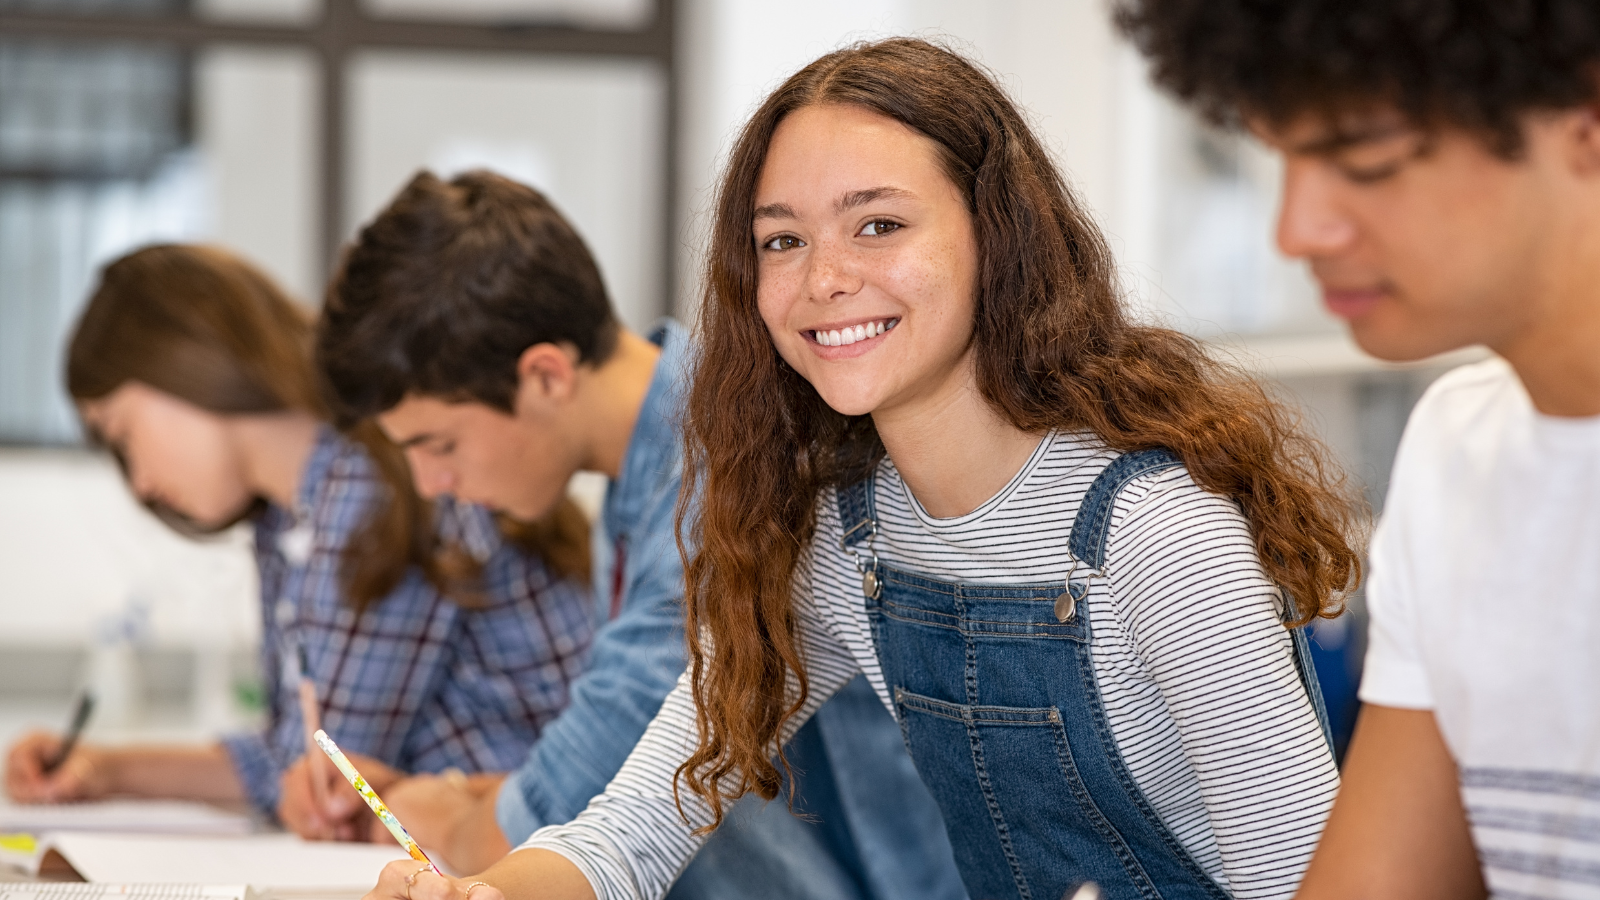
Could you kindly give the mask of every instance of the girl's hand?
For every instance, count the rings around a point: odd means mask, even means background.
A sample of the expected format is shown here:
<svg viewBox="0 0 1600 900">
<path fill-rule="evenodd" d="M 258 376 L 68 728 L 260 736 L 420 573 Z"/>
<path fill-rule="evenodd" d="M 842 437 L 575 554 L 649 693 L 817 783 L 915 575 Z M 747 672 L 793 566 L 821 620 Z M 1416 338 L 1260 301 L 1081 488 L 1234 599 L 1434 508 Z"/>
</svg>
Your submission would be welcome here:
<svg viewBox="0 0 1600 900">
<path fill-rule="evenodd" d="M 412 859 L 394 861 L 386 865 L 374 890 L 366 895 L 362 900 L 506 900 L 505 895 L 497 888 L 478 878 L 458 879 L 435 874 L 431 868 Z"/>
<path fill-rule="evenodd" d="M 507 895 L 519 900 L 596 900 L 594 891 L 577 866 L 559 854 L 543 849 L 526 849 L 513 852 L 479 875 L 458 879 L 437 875 L 418 861 L 409 859 L 387 864 L 377 885 L 363 900 L 508 900 Z"/>
<path fill-rule="evenodd" d="M 45 773 L 46 763 L 54 759 L 61 746 L 61 737 L 43 731 L 27 734 L 11 747 L 6 760 L 5 783 L 7 792 L 14 801 L 26 803 L 53 802 L 97 799 L 111 791 L 108 758 L 104 751 L 88 745 L 78 744 L 65 761 L 52 772 Z"/>
</svg>

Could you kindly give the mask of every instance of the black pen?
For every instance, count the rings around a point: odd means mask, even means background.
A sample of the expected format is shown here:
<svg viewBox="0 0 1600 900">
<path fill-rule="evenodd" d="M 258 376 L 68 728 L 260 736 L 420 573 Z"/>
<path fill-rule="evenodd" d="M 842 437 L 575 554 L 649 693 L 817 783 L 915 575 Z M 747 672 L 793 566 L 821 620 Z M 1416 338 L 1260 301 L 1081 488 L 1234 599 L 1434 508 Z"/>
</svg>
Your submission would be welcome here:
<svg viewBox="0 0 1600 900">
<path fill-rule="evenodd" d="M 64 763 L 70 755 L 85 727 L 94 705 L 93 695 L 86 691 L 80 697 L 71 722 L 59 749 L 53 757 L 43 764 L 43 773 L 47 775 L 52 773 Z"/>
</svg>

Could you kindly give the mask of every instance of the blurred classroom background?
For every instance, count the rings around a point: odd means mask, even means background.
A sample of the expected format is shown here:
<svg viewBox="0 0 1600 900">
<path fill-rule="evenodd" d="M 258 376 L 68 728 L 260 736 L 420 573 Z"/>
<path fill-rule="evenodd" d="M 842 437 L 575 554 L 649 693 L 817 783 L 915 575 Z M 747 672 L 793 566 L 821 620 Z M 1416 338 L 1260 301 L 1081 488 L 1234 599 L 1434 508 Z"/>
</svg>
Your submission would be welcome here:
<svg viewBox="0 0 1600 900">
<path fill-rule="evenodd" d="M 446 175 L 484 165 L 539 187 L 572 217 L 595 251 L 624 320 L 640 329 L 662 314 L 692 315 L 705 217 L 721 156 L 736 128 L 770 87 L 815 56 L 849 41 L 897 33 L 940 38 L 988 65 L 1028 110 L 1115 246 L 1127 288 L 1144 313 L 1214 342 L 1297 400 L 1379 509 L 1393 453 L 1411 403 L 1452 360 L 1397 369 L 1362 356 L 1324 312 L 1303 269 L 1277 256 L 1270 243 L 1278 180 L 1273 157 L 1247 140 L 1208 129 L 1151 89 L 1137 54 L 1114 35 L 1103 0 L 821 0 L 801 5 L 725 0 L 0 0 L 0 742 L 27 726 L 61 727 L 76 689 L 93 684 L 101 701 L 92 736 L 194 739 L 248 723 L 254 714 L 259 609 L 245 531 L 200 544 L 169 533 L 130 498 L 109 458 L 86 447 L 60 384 L 64 337 L 104 261 L 150 241 L 195 240 L 223 243 L 256 261 L 302 299 L 314 304 L 337 248 L 420 166 Z M 1361 629 L 1358 615 L 1318 626 L 1319 668 L 1342 731 L 1349 727 Z"/>
</svg>

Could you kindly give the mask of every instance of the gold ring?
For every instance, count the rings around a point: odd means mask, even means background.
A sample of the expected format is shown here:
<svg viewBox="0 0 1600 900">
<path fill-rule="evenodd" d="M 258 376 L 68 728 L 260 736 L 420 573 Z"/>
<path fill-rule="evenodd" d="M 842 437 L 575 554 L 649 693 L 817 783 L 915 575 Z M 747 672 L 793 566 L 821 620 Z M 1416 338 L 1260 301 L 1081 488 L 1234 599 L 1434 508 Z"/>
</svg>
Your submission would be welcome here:
<svg viewBox="0 0 1600 900">
<path fill-rule="evenodd" d="M 463 900 L 470 900 L 470 894 L 473 889 L 479 886 L 490 886 L 488 883 L 480 881 L 475 881 L 468 885 L 465 890 Z"/>
<path fill-rule="evenodd" d="M 426 864 L 404 879 L 404 883 L 407 888 L 406 893 L 407 900 L 411 898 L 411 890 L 417 877 L 425 871 L 427 871 L 431 868 L 431 864 Z"/>
</svg>

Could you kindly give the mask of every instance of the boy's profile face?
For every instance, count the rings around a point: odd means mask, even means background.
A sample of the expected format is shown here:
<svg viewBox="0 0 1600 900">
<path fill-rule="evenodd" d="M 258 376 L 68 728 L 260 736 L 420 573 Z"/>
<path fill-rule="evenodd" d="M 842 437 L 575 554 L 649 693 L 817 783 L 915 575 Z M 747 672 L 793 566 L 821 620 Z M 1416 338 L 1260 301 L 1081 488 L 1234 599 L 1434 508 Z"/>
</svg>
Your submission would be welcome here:
<svg viewBox="0 0 1600 900">
<path fill-rule="evenodd" d="M 522 521 L 535 521 L 550 511 L 564 495 L 568 480 L 577 468 L 556 429 L 532 428 L 518 417 L 476 401 L 452 402 L 426 395 L 407 395 L 397 406 L 376 416 L 381 429 L 405 452 L 418 493 L 429 499 L 446 494 L 462 501 L 483 505 Z"/>
<path fill-rule="evenodd" d="M 1503 346 L 1537 318 L 1541 279 L 1555 270 L 1562 237 L 1563 210 L 1569 205 L 1564 158 L 1554 122 L 1529 120 L 1523 154 L 1513 161 L 1495 155 L 1479 136 L 1451 127 L 1424 133 L 1391 109 L 1375 109 L 1334 119 L 1309 115 L 1281 129 L 1258 125 L 1254 132 L 1285 157 L 1284 192 L 1276 239 L 1285 254 L 1306 259 L 1331 312 L 1347 321 L 1357 343 L 1370 354 L 1389 360 L 1414 360 L 1472 344 Z"/>
</svg>

